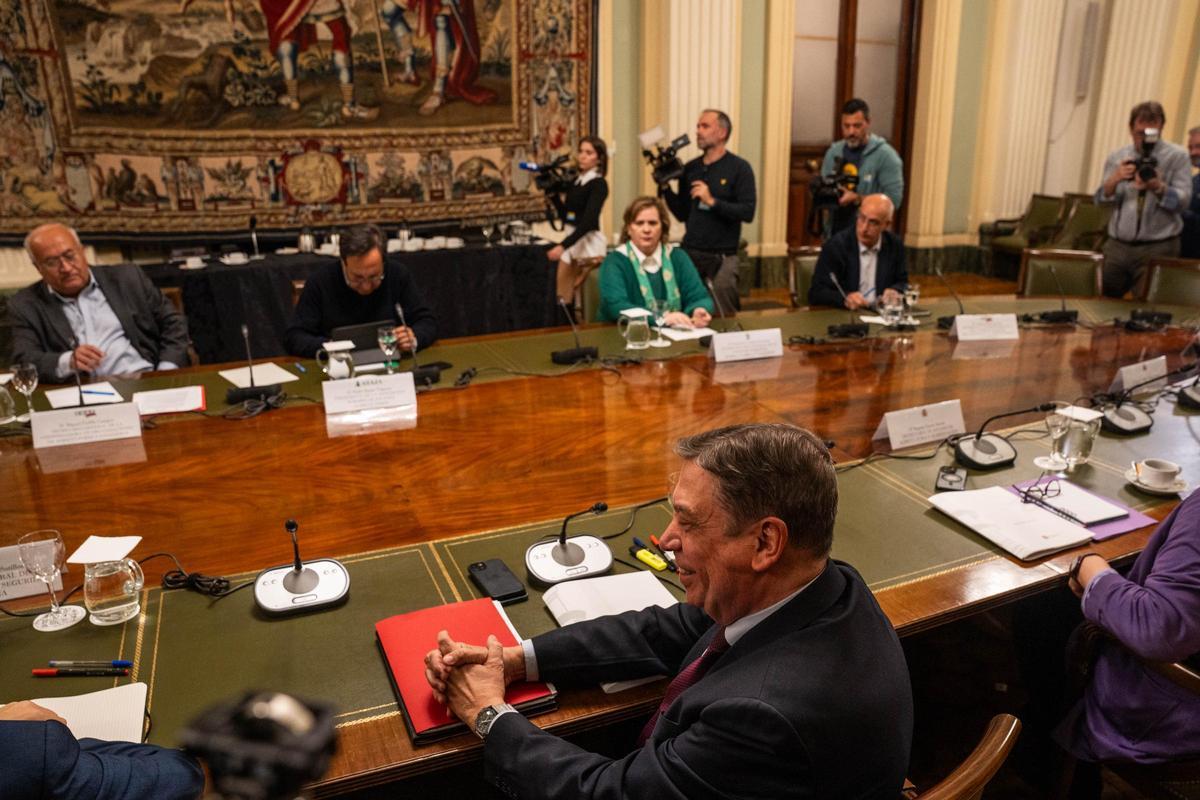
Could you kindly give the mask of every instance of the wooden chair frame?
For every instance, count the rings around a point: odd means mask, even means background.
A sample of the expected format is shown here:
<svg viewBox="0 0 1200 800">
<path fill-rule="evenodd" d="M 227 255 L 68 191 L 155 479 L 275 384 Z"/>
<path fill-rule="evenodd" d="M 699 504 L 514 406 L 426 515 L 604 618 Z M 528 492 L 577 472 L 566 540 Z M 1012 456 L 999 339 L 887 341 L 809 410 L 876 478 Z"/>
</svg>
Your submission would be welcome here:
<svg viewBox="0 0 1200 800">
<path fill-rule="evenodd" d="M 901 796 L 923 800 L 978 800 L 984 789 L 1003 764 L 1014 746 L 1021 729 L 1021 723 L 1016 717 L 1008 714 L 998 714 L 991 719 L 979 743 L 961 764 L 945 778 L 926 791 Z"/>
<path fill-rule="evenodd" d="M 1160 270 L 1178 270 L 1196 272 L 1200 272 L 1200 259 L 1194 259 L 1159 257 L 1155 257 L 1148 261 L 1142 277 L 1135 291 L 1134 297 L 1143 301 L 1147 299 L 1152 281 L 1152 277 Z M 1157 302 L 1163 302 L 1160 298 Z"/>
<path fill-rule="evenodd" d="M 1029 259 L 1046 258 L 1065 261 L 1091 262 L 1094 267 L 1094 279 L 1095 290 L 1093 296 L 1097 297 L 1102 296 L 1102 279 L 1104 258 L 1102 254 L 1090 251 L 1063 250 L 1049 249 L 1032 249 L 1026 248 L 1022 254 L 1017 284 L 1017 296 L 1026 296 L 1026 284 L 1029 277 L 1028 272 Z"/>
</svg>

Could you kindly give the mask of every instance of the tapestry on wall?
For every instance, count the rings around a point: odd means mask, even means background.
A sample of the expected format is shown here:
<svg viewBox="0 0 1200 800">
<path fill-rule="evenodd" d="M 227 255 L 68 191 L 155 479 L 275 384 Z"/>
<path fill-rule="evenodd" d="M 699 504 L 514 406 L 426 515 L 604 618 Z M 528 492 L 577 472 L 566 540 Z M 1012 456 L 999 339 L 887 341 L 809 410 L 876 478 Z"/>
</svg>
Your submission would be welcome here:
<svg viewBox="0 0 1200 800">
<path fill-rule="evenodd" d="M 0 232 L 20 233 L 45 220 L 68 220 L 84 231 L 210 231 L 243 228 L 253 214 L 261 226 L 288 227 L 312 223 L 476 218 L 535 213 L 544 203 L 519 161 L 540 161 L 570 150 L 590 118 L 592 0 L 0 0 Z"/>
</svg>

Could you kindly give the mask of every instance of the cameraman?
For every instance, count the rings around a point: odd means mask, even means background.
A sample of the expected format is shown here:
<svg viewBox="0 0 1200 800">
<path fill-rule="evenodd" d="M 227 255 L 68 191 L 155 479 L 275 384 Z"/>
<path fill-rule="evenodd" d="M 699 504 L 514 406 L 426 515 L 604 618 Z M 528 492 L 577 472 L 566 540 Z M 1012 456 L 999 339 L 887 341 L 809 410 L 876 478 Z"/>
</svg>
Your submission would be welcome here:
<svg viewBox="0 0 1200 800">
<path fill-rule="evenodd" d="M 561 243 L 547 252 L 547 259 L 557 263 L 557 297 L 568 305 L 573 305 L 576 290 L 586 276 L 576 262 L 583 259 L 601 259 L 606 255 L 607 245 L 604 235 L 599 229 L 601 212 L 609 192 L 605 178 L 608 159 L 606 143 L 598 137 L 586 136 L 580 139 L 576 159 L 580 174 L 565 192 L 549 192 L 548 196 L 566 227 L 566 236 Z"/>
<path fill-rule="evenodd" d="M 838 207 L 832 216 L 831 230 L 824 232 L 827 238 L 854 225 L 862 197 L 879 193 L 887 195 L 896 211 L 900 208 L 904 191 L 903 165 L 900 156 L 883 138 L 870 133 L 871 122 L 869 106 L 863 99 L 853 98 L 845 103 L 841 111 L 841 127 L 843 139 L 833 143 L 825 153 L 820 175 L 827 179 L 844 179 L 849 175 L 858 176 L 854 190 L 841 186 L 838 197 Z"/>
<path fill-rule="evenodd" d="M 1140 281 L 1146 262 L 1153 257 L 1176 257 L 1180 251 L 1180 235 L 1183 225 L 1182 212 L 1187 206 L 1190 195 L 1190 166 L 1187 153 L 1183 148 L 1162 140 L 1161 134 L 1165 121 L 1165 113 L 1160 102 L 1146 101 L 1131 109 L 1129 126 L 1133 142 L 1109 154 L 1104 166 L 1104 181 L 1095 194 L 1096 202 L 1116 204 L 1108 226 L 1108 238 L 1102 249 L 1105 259 L 1103 269 L 1103 295 L 1120 299 Z"/>
<path fill-rule="evenodd" d="M 740 308 L 738 289 L 738 254 L 742 223 L 753 220 L 756 206 L 755 178 L 750 163 L 725 149 L 733 126 L 730 119 L 722 110 L 705 109 L 697 121 L 696 142 L 703 154 L 686 164 L 679 180 L 679 192 L 672 191 L 669 184 L 660 185 L 659 192 L 673 215 L 687 226 L 682 246 L 706 281 L 711 280 L 719 314 Z"/>
</svg>

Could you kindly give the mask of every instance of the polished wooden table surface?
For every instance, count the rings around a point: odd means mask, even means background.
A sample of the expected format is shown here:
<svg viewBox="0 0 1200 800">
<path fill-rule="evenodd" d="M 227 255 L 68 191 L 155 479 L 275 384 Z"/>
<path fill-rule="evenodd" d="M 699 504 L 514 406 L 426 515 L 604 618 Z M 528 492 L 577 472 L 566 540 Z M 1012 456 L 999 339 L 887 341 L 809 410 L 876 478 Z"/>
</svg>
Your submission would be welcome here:
<svg viewBox="0 0 1200 800">
<path fill-rule="evenodd" d="M 855 460 L 885 446 L 870 439 L 884 411 L 961 397 L 968 430 L 995 414 L 1054 399 L 1070 401 L 1108 386 L 1118 366 L 1165 354 L 1174 368 L 1194 332 L 1177 328 L 1160 333 L 1133 333 L 1111 326 L 1024 329 L 1008 358 L 956 359 L 956 342 L 928 327 L 851 343 L 789 346 L 782 359 L 756 366 L 715 365 L 702 355 L 570 373 L 554 378 L 514 378 L 421 394 L 416 428 L 331 439 L 321 405 L 300 403 L 238 423 L 218 418 L 175 417 L 146 432 L 132 463 L 103 466 L 49 460 L 25 438 L 0 438 L 0 518 L 6 535 L 42 527 L 60 528 L 72 549 L 89 534 L 138 534 L 146 538 L 138 552 L 172 551 L 191 569 L 213 575 L 250 571 L 288 560 L 283 520 L 298 518 L 306 557 L 350 554 L 562 517 L 602 499 L 614 507 L 663 495 L 677 464 L 670 447 L 676 438 L 716 426 L 747 421 L 790 421 L 832 440 L 838 461 Z M 1060 580 L 1072 555 L 1068 552 L 1031 565 L 999 555 L 876 592 L 880 603 L 903 635 L 1034 592 Z M 413 749 L 398 716 L 342 728 L 340 752 L 319 792 L 339 791 L 441 767 L 478 754 L 473 736 Z M 595 691 L 568 694 L 559 710 L 537 720 L 563 732 L 646 712 L 661 686 L 610 697 Z M 1127 558 L 1142 548 L 1148 529 L 1094 546 L 1109 558 Z M 813 312 L 768 313 L 748 318 L 757 327 L 779 324 Z M 498 348 L 519 340 L 506 337 L 477 340 Z M 991 298 L 976 305 L 1013 306 L 1012 298 Z M 1117 307 L 1109 302 L 1090 316 L 1099 319 Z M 1172 505 L 1166 501 L 1151 512 L 1161 519 Z M 1036 414 L 1005 421 L 1012 424 L 1036 422 Z"/>
</svg>

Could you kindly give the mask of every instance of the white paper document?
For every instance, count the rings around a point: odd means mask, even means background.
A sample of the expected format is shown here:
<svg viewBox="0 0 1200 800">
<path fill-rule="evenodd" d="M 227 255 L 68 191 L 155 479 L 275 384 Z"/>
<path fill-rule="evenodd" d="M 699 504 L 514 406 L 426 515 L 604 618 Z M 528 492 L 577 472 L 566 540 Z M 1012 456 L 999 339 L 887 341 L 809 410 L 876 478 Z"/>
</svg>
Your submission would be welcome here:
<svg viewBox="0 0 1200 800">
<path fill-rule="evenodd" d="M 949 337 L 964 341 L 1016 340 L 1020 337 L 1016 314 L 958 314 L 949 333 Z"/>
<path fill-rule="evenodd" d="M 135 405 L 131 403 L 117 403 L 90 407 L 74 407 L 34 413 L 31 417 L 31 429 L 34 449 L 140 437 L 142 432 L 140 416 Z"/>
<path fill-rule="evenodd" d="M 782 332 L 780 328 L 772 328 L 746 331 L 733 331 L 714 334 L 710 348 L 710 356 L 718 363 L 780 357 L 783 353 Z"/>
<path fill-rule="evenodd" d="M 670 327 L 664 327 L 660 329 L 663 336 L 673 341 L 680 341 L 695 340 L 703 337 L 712 335 L 713 331 L 708 328 L 678 329 Z"/>
<path fill-rule="evenodd" d="M 415 406 L 417 402 L 413 377 L 411 371 L 388 375 L 373 375 L 340 380 L 325 381 L 321 384 L 326 414 L 332 414 L 409 406 Z"/>
<path fill-rule="evenodd" d="M 1159 381 L 1154 379 L 1164 378 L 1167 372 L 1167 361 L 1165 356 L 1160 356 L 1155 358 L 1122 367 L 1118 371 L 1110 386 L 1109 392 L 1117 392 L 1139 386 L 1138 393 L 1152 393 L 1157 391 L 1165 385 L 1165 380 Z"/>
<path fill-rule="evenodd" d="M 76 738 L 94 738 L 109 741 L 141 742 L 148 684 L 138 682 L 76 696 L 45 698 L 35 698 L 33 702 L 55 712 L 66 720 L 68 727 Z"/>
<path fill-rule="evenodd" d="M 297 376 L 272 362 L 264 362 L 253 365 L 253 373 L 255 386 L 262 386 L 300 380 Z M 238 388 L 248 388 L 250 384 L 249 367 L 240 367 L 233 369 L 221 370 L 218 374 Z"/>
<path fill-rule="evenodd" d="M 1075 517 L 1082 525 L 1089 526 L 1099 523 L 1129 517 L 1128 512 L 1121 507 L 1089 492 L 1068 481 L 1058 480 L 1059 494 L 1042 498 L 1043 502 Z"/>
<path fill-rule="evenodd" d="M 124 559 L 136 546 L 142 540 L 142 536 L 117 536 L 107 537 L 91 535 L 67 559 L 67 563 L 88 564 Z"/>
<path fill-rule="evenodd" d="M 1022 560 L 1032 560 L 1091 541 L 1092 535 L 1086 528 L 1071 522 L 1033 503 L 1025 503 L 1016 495 L 1000 485 L 983 489 L 938 493 L 929 498 L 929 502 L 936 508 Z"/>
<path fill-rule="evenodd" d="M 927 442 L 940 440 L 965 431 L 960 400 L 954 399 L 885 413 L 873 436 L 873 440 L 887 437 L 893 450 Z"/>
<path fill-rule="evenodd" d="M 116 403 L 124 402 L 124 398 L 108 381 L 82 385 L 83 405 L 92 405 Z M 68 407 L 79 406 L 80 393 L 78 387 L 67 387 L 59 389 L 46 390 L 45 395 L 52 408 L 57 409 Z"/>
<path fill-rule="evenodd" d="M 636 572 L 570 581 L 554 585 L 543 594 L 543 602 L 559 624 L 566 625 L 628 611 L 639 611 L 654 604 L 667 609 L 678 602 L 658 579 L 648 572 Z M 605 693 L 613 693 L 656 680 L 661 676 L 601 684 Z"/>
<path fill-rule="evenodd" d="M 206 407 L 204 387 L 199 385 L 166 389 L 137 392 L 132 395 L 132 401 L 138 408 L 140 414 L 144 416 L 171 413 L 180 413 L 196 410 L 203 411 Z"/>
</svg>

